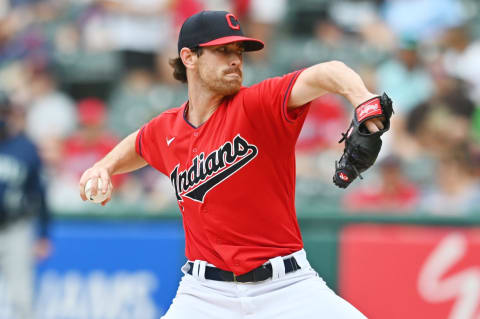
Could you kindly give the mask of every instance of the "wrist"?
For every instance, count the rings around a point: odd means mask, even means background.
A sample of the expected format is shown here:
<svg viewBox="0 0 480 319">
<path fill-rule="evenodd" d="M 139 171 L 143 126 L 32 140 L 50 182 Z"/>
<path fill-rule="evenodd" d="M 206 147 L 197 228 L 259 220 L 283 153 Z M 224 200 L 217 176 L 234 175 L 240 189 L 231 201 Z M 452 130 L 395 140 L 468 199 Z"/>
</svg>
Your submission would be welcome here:
<svg viewBox="0 0 480 319">
<path fill-rule="evenodd" d="M 114 172 L 114 168 L 113 165 L 106 162 L 104 158 L 103 160 L 102 160 L 98 162 L 93 165 L 94 168 L 102 169 L 106 170 L 109 176 L 112 176 Z"/>
<path fill-rule="evenodd" d="M 378 96 L 378 94 L 374 94 L 368 91 L 364 91 L 362 92 L 352 93 L 344 95 L 347 100 L 352 104 L 354 108 L 356 108 L 363 103 L 374 98 Z"/>
<path fill-rule="evenodd" d="M 379 96 L 379 95 L 368 92 L 366 92 L 366 93 L 354 95 L 349 96 L 348 99 L 352 105 L 356 108 L 362 104 L 370 100 Z"/>
</svg>

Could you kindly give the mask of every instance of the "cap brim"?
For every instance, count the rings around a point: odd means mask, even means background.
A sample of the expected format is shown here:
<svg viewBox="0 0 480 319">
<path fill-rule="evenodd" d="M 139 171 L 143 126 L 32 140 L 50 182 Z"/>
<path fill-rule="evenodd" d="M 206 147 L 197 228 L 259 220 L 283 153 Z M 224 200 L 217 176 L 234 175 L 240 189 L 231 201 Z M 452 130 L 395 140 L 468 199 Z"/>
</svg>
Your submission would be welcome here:
<svg viewBox="0 0 480 319">
<path fill-rule="evenodd" d="M 260 50 L 264 48 L 264 44 L 262 41 L 252 38 L 245 37 L 241 36 L 227 36 L 229 37 L 224 37 L 213 40 L 205 43 L 199 44 L 200 47 L 213 46 L 218 45 L 222 45 L 237 42 L 243 42 L 245 47 L 245 51 L 256 51 Z"/>
</svg>

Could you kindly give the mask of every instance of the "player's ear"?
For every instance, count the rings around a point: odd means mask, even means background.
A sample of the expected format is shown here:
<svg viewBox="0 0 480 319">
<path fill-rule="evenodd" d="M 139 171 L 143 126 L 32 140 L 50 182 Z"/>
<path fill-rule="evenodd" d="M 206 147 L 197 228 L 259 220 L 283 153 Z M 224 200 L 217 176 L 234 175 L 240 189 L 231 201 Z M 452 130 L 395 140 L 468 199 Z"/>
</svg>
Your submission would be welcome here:
<svg viewBox="0 0 480 319">
<path fill-rule="evenodd" d="M 187 69 L 192 68 L 194 68 L 196 62 L 198 58 L 197 54 L 195 52 L 188 48 L 185 47 L 181 49 L 180 53 L 180 57 L 183 63 Z"/>
</svg>

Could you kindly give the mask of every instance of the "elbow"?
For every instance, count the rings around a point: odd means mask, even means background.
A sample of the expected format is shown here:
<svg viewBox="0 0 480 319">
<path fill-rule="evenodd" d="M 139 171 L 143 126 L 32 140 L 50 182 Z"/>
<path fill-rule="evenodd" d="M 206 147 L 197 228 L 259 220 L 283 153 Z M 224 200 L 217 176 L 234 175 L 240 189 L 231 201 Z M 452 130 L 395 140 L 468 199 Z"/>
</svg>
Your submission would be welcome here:
<svg viewBox="0 0 480 319">
<path fill-rule="evenodd" d="M 329 70 L 333 72 L 336 72 L 343 71 L 350 68 L 343 62 L 338 60 L 333 60 L 325 63 L 328 65 L 326 65 Z"/>
<path fill-rule="evenodd" d="M 332 81 L 333 80 L 339 78 L 339 76 L 345 74 L 350 68 L 344 63 L 340 61 L 336 60 L 325 62 L 318 64 L 314 67 L 315 72 L 314 72 L 317 83 L 322 83 L 328 80 Z"/>
<path fill-rule="evenodd" d="M 326 62 L 315 65 L 314 81 L 316 86 L 328 92 L 338 94 L 345 96 L 349 95 L 352 90 L 362 85 L 357 74 L 343 62 L 336 60 Z"/>
</svg>

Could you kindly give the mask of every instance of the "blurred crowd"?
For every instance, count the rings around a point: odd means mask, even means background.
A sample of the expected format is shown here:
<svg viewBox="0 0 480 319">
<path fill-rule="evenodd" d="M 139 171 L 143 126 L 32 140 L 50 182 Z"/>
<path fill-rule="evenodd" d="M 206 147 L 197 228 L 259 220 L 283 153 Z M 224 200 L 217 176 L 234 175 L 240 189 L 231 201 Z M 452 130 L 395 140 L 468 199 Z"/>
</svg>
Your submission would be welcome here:
<svg viewBox="0 0 480 319">
<path fill-rule="evenodd" d="M 78 194 L 78 180 L 82 172 L 101 158 L 121 139 L 164 110 L 181 105 L 187 98 L 186 87 L 173 79 L 167 60 L 175 57 L 178 31 L 185 18 L 202 9 L 228 10 L 234 12 L 241 22 L 245 33 L 265 41 L 266 49 L 258 53 L 246 54 L 244 63 L 245 85 L 329 60 L 341 60 L 360 74 L 372 92 L 387 92 L 395 103 L 392 130 L 384 138 L 384 145 L 376 165 L 344 191 L 336 188 L 332 182 L 335 161 L 341 155 L 343 145 L 337 143 L 352 118 L 352 106 L 339 96 L 327 95 L 312 102 L 311 108 L 297 145 L 297 206 L 300 215 L 306 207 L 321 212 L 343 211 L 394 214 L 427 214 L 461 216 L 480 214 L 480 5 L 474 0 L 212 0 L 0 0 L 0 87 L 8 93 L 15 104 L 15 124 L 35 141 L 45 165 L 49 205 L 55 212 L 64 214 L 88 212 L 160 214 L 177 206 L 169 179 L 148 167 L 132 174 L 117 176 L 114 181 L 116 191 L 113 200 L 106 208 L 82 202 Z"/>
</svg>

